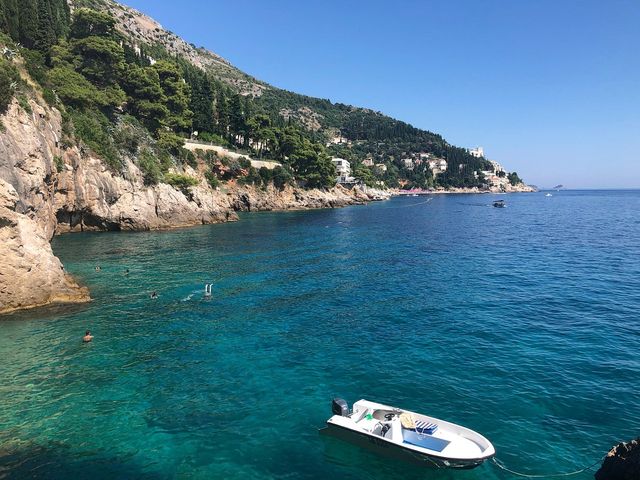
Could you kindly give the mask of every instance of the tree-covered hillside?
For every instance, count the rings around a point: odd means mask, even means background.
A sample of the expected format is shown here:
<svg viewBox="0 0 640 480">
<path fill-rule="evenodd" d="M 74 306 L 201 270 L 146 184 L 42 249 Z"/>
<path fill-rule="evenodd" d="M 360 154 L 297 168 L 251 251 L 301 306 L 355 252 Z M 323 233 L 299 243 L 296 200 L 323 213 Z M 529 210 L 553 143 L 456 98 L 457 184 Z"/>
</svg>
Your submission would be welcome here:
<svg viewBox="0 0 640 480">
<path fill-rule="evenodd" d="M 124 158 L 133 158 L 151 183 L 170 179 L 169 171 L 185 163 L 197 164 L 192 154 L 182 148 L 185 138 L 192 137 L 243 150 L 261 158 L 279 161 L 284 165 L 275 172 L 256 172 L 250 166 L 220 165 L 223 159 L 200 158 L 209 168 L 208 178 L 214 183 L 228 179 L 228 171 L 236 171 L 238 180 L 253 183 L 267 183 L 275 180 L 280 185 L 294 182 L 311 187 L 328 187 L 335 183 L 335 169 L 329 158 L 337 156 L 350 160 L 356 177 L 370 185 L 384 183 L 388 186 L 424 187 L 445 186 L 481 186 L 484 180 L 479 171 L 493 169 L 490 163 L 448 143 L 439 135 L 423 130 L 373 111 L 296 94 L 269 86 L 241 72 L 216 55 L 189 44 L 137 12 L 109 0 L 74 0 L 73 16 L 65 0 L 0 0 L 0 30 L 6 34 L 0 42 L 10 49 L 0 67 L 0 97 L 9 98 L 25 88 L 15 86 L 15 62 L 21 57 L 31 77 L 39 84 L 44 98 L 64 113 L 66 141 L 80 143 L 103 158 L 116 171 L 124 169 Z M 433 162 L 445 160 L 447 167 L 434 172 Z"/>
<path fill-rule="evenodd" d="M 182 58 L 173 57 L 159 45 L 138 46 L 117 30 L 115 19 L 107 12 L 77 7 L 71 15 L 66 3 L 59 0 L 39 0 L 35 3 L 0 0 L 4 34 L 0 39 L 5 58 L 0 62 L 0 107 L 4 110 L 14 95 L 21 99 L 37 93 L 17 75 L 22 66 L 37 83 L 42 97 L 63 112 L 65 143 L 69 145 L 79 144 L 83 151 L 96 153 L 116 172 L 126 173 L 126 159 L 132 159 L 140 168 L 149 184 L 162 181 L 186 187 L 195 179 L 186 179 L 175 173 L 186 163 L 194 167 L 204 164 L 211 185 L 230 180 L 262 185 L 273 183 L 280 187 L 293 182 L 309 187 L 331 187 L 335 182 L 335 170 L 323 145 L 313 140 L 306 130 L 282 119 L 264 114 L 250 97 L 242 96 L 226 85 Z M 235 161 L 202 152 L 199 159 L 183 148 L 185 140 L 197 130 L 201 139 L 248 150 L 261 157 L 266 155 L 284 164 L 274 170 L 255 170 L 249 163 Z M 27 18 L 36 20 L 33 25 L 27 22 Z"/>
</svg>

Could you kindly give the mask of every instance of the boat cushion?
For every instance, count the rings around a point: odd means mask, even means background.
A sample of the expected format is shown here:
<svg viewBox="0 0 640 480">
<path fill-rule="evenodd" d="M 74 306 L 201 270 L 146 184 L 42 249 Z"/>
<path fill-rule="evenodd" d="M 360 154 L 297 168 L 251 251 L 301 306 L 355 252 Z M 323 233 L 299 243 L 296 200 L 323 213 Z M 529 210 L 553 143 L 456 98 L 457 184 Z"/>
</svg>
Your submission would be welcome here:
<svg viewBox="0 0 640 480">
<path fill-rule="evenodd" d="M 428 434 L 430 435 L 434 433 L 437 429 L 438 428 L 436 424 L 427 421 L 417 420 L 419 421 L 415 421 L 415 428 L 416 432 L 424 434 Z"/>
<path fill-rule="evenodd" d="M 434 451 L 440 452 L 446 448 L 450 442 L 450 441 L 428 435 L 423 435 L 410 430 L 403 430 L 403 441 L 408 444 L 420 447 Z"/>
<path fill-rule="evenodd" d="M 402 413 L 401 413 L 399 417 L 403 428 L 413 430 L 415 429 L 415 422 L 412 415 L 410 413 L 404 412 Z"/>
</svg>

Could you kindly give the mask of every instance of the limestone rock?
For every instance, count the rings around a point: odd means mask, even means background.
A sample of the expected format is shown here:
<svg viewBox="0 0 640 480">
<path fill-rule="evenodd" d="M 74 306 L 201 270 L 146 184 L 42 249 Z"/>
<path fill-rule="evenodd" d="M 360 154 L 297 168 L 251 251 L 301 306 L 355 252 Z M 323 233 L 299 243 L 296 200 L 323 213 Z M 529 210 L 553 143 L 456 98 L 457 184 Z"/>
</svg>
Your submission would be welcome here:
<svg viewBox="0 0 640 480">
<path fill-rule="evenodd" d="M 79 286 L 63 269 L 62 265 L 52 252 L 47 234 L 35 221 L 15 211 L 19 200 L 18 194 L 10 184 L 0 179 L 0 256 L 3 260 L 0 264 L 0 313 L 54 303 L 74 303 L 88 301 L 90 297 L 87 289 Z"/>
</svg>

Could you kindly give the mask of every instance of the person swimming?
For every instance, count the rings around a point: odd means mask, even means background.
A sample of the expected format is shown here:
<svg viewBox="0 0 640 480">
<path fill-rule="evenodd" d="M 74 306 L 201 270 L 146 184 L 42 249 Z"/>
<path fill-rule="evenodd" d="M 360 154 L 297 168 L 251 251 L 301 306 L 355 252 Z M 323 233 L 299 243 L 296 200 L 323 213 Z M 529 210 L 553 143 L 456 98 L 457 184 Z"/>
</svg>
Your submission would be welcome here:
<svg viewBox="0 0 640 480">
<path fill-rule="evenodd" d="M 156 292 L 157 291 L 153 291 L 150 296 L 151 299 L 157 299 L 158 297 L 158 296 Z"/>
<path fill-rule="evenodd" d="M 95 269 L 96 272 L 100 272 L 101 271 L 101 267 L 100 266 L 96 266 Z"/>
<path fill-rule="evenodd" d="M 85 343 L 91 342 L 93 339 L 94 338 L 89 330 L 88 329 L 85 333 L 85 335 L 82 340 Z"/>
</svg>

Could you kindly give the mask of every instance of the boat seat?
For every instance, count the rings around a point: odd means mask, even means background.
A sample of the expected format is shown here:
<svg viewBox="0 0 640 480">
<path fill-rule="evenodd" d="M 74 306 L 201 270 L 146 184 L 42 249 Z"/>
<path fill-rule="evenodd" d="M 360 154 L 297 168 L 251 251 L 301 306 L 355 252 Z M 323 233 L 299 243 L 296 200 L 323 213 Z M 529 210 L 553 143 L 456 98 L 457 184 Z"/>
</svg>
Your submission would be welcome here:
<svg viewBox="0 0 640 480">
<path fill-rule="evenodd" d="M 432 435 L 436 431 L 438 427 L 436 424 L 426 421 L 417 420 L 419 421 L 415 421 L 415 432 L 422 434 L 427 434 Z"/>
<path fill-rule="evenodd" d="M 403 433 L 403 442 L 412 445 L 438 452 L 441 452 L 449 445 L 450 441 L 427 435 L 422 435 L 410 430 L 405 430 Z"/>
</svg>

